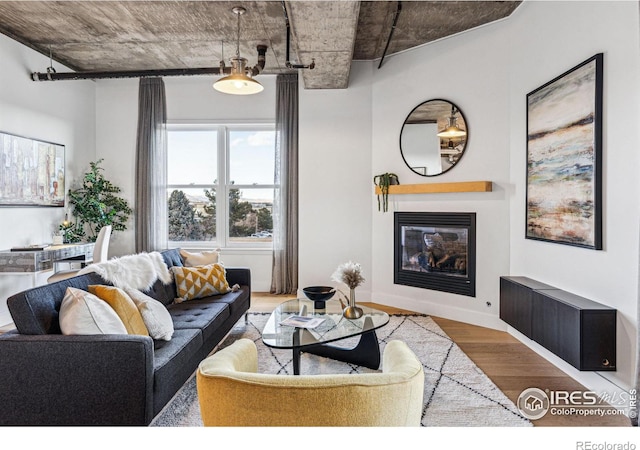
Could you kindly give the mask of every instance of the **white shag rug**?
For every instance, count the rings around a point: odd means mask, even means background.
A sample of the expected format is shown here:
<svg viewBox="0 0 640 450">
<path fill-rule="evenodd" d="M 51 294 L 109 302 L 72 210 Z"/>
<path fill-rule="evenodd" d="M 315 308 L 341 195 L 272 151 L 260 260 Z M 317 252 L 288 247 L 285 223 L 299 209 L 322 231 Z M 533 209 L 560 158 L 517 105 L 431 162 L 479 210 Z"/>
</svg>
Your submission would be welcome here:
<svg viewBox="0 0 640 450">
<path fill-rule="evenodd" d="M 399 339 L 405 341 L 423 363 L 425 375 L 424 405 L 421 424 L 426 427 L 522 427 L 532 426 L 531 422 L 520 414 L 516 406 L 497 387 L 462 351 L 430 317 L 423 315 L 392 315 L 388 324 L 376 331 L 382 352 L 387 341 Z M 261 332 L 269 316 L 267 313 L 250 313 L 248 325 L 241 319 L 220 347 L 226 347 L 239 338 L 251 338 L 258 347 L 259 372 L 280 374 L 293 377 L 292 351 L 275 349 L 265 346 L 261 339 Z M 202 425 L 197 397 L 195 376 L 192 376 L 171 401 L 152 422 L 150 426 L 165 427 L 196 427 Z M 302 353 L 300 368 L 302 374 L 334 373 L 366 373 L 374 370 L 309 354 Z M 352 339 L 338 342 L 343 347 L 354 346 L 356 341 Z"/>
</svg>

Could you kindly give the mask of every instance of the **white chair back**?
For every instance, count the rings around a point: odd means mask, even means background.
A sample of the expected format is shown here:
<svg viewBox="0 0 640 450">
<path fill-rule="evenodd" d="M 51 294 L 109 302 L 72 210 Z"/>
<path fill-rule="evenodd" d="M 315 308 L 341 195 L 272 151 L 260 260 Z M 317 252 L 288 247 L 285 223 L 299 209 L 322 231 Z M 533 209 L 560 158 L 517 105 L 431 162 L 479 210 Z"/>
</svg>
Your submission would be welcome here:
<svg viewBox="0 0 640 450">
<path fill-rule="evenodd" d="M 95 242 L 93 257 L 93 263 L 98 263 L 102 262 L 107 261 L 108 257 L 108 251 L 110 238 L 112 230 L 112 226 L 108 225 L 101 228 L 101 229 Z"/>
</svg>

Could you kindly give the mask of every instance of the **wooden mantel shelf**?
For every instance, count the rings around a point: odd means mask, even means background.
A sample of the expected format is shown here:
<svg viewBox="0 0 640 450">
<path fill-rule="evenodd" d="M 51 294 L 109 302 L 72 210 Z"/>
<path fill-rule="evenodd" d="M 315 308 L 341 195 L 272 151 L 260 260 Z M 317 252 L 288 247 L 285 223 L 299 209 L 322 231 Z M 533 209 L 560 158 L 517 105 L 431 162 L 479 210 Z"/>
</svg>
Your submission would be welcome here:
<svg viewBox="0 0 640 450">
<path fill-rule="evenodd" d="M 391 185 L 389 188 L 389 194 L 417 194 L 440 193 L 480 192 L 492 192 L 492 181 L 470 181 L 468 182 L 434 183 L 414 184 L 409 184 Z M 380 187 L 376 186 L 375 191 L 377 195 L 381 194 Z"/>
</svg>

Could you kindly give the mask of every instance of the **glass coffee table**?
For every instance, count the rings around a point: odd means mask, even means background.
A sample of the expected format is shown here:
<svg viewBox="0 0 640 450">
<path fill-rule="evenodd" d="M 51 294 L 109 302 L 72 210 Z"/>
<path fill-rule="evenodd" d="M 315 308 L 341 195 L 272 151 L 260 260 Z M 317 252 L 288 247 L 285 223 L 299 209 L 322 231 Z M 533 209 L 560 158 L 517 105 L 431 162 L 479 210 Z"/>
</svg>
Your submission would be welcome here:
<svg viewBox="0 0 640 450">
<path fill-rule="evenodd" d="M 382 311 L 360 305 L 364 313 L 362 317 L 354 320 L 350 320 L 343 317 L 341 304 L 336 298 L 325 302 L 325 308 L 319 309 L 314 307 L 314 302 L 306 299 L 295 299 L 280 304 L 271 314 L 262 332 L 262 339 L 265 345 L 274 348 L 293 350 L 293 364 L 294 374 L 298 375 L 300 371 L 300 353 L 305 352 L 363 366 L 374 369 L 378 369 L 380 364 L 380 350 L 375 330 L 389 323 L 389 315 Z M 309 329 L 280 324 L 286 319 L 293 315 L 324 319 L 317 327 Z M 359 342 L 352 348 L 343 348 L 327 344 L 359 335 Z"/>
</svg>

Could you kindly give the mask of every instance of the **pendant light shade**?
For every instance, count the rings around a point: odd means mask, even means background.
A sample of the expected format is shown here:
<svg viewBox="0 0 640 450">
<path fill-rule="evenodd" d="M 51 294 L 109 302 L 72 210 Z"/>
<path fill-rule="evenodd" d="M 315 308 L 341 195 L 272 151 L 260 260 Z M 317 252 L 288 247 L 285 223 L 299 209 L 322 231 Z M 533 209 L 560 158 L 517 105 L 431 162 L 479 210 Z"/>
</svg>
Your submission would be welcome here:
<svg viewBox="0 0 640 450">
<path fill-rule="evenodd" d="M 455 112 L 455 107 L 452 106 L 451 114 L 448 120 L 449 122 L 447 127 L 437 134 L 438 137 L 451 139 L 452 138 L 464 137 L 468 133 L 457 126 L 457 119 L 455 116 L 456 110 Z"/>
<path fill-rule="evenodd" d="M 446 129 L 445 129 L 436 135 L 439 137 L 446 138 L 451 138 L 462 137 L 466 136 L 466 132 L 463 130 L 457 127 L 455 123 L 449 125 Z"/>
<path fill-rule="evenodd" d="M 213 86 L 217 91 L 228 94 L 239 95 L 246 95 L 255 94 L 263 91 L 264 87 L 257 81 L 245 74 L 245 68 L 248 61 L 244 58 L 232 58 L 231 61 L 232 66 L 231 70 L 231 74 L 216 81 Z"/>
<path fill-rule="evenodd" d="M 216 81 L 213 86 L 217 91 L 228 94 L 239 95 L 247 95 L 259 93 L 264 89 L 262 85 L 251 77 L 247 75 L 247 59 L 240 57 L 240 16 L 246 12 L 245 8 L 237 6 L 232 10 L 237 16 L 237 37 L 236 56 L 231 59 L 231 74 Z"/>
</svg>

